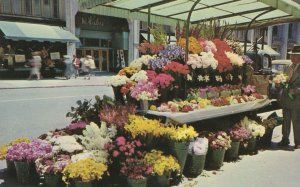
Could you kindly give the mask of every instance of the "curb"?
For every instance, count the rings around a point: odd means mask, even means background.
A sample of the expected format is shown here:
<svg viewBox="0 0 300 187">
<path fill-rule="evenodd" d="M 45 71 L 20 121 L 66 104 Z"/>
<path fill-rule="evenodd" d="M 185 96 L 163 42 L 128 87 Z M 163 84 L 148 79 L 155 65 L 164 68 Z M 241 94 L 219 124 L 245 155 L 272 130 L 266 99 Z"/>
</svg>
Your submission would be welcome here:
<svg viewBox="0 0 300 187">
<path fill-rule="evenodd" d="M 91 85 L 66 85 L 50 86 L 37 86 L 21 87 L 8 87 L 0 88 L 0 90 L 11 89 L 28 89 L 43 88 L 53 88 L 68 87 L 90 87 L 103 86 L 107 86 L 104 84 L 93 85 L 95 84 Z"/>
</svg>

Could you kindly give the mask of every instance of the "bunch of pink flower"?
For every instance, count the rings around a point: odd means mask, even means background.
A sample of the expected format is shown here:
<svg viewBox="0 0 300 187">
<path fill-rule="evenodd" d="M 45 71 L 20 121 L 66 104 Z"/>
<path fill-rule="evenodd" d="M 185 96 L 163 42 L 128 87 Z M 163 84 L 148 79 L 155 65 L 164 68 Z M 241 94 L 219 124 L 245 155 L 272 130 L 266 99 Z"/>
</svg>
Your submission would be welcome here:
<svg viewBox="0 0 300 187">
<path fill-rule="evenodd" d="M 69 155 L 59 155 L 47 154 L 49 155 L 44 155 L 44 156 L 39 158 L 35 161 L 36 167 L 37 172 L 41 175 L 47 173 L 52 174 L 61 173 L 66 166 L 71 163 L 71 159 Z"/>
<path fill-rule="evenodd" d="M 255 86 L 253 85 L 247 85 L 246 87 L 242 87 L 242 91 L 243 89 L 244 94 L 249 95 L 256 92 Z"/>
<path fill-rule="evenodd" d="M 120 171 L 122 175 L 126 176 L 131 179 L 142 179 L 147 177 L 152 173 L 153 169 L 154 168 L 150 165 L 146 163 L 144 159 L 130 158 L 126 158 L 125 162 L 122 162 L 121 165 L 121 169 Z"/>
<path fill-rule="evenodd" d="M 150 70 L 147 70 L 147 74 L 149 81 L 150 81 L 156 86 L 161 88 L 165 88 L 169 87 L 174 80 L 174 79 L 171 75 L 163 73 L 158 74 L 154 71 Z"/>
<path fill-rule="evenodd" d="M 52 152 L 52 145 L 45 141 L 39 139 L 35 139 L 29 143 L 21 142 L 23 143 L 16 144 L 9 148 L 9 149 L 6 156 L 7 159 L 13 161 L 34 161 L 38 158 L 42 156 Z"/>
<path fill-rule="evenodd" d="M 203 47 L 205 52 L 213 52 L 213 53 L 217 52 L 217 48 L 215 44 L 214 43 L 214 42 L 207 40 L 206 39 L 203 43 Z"/>
<path fill-rule="evenodd" d="M 134 87 L 132 91 L 131 92 L 131 96 L 137 100 L 154 100 L 158 99 L 159 94 L 158 93 L 158 89 L 154 84 L 154 83 L 146 81 L 147 80 L 140 80 Z"/>
<path fill-rule="evenodd" d="M 245 128 L 238 125 L 235 125 L 234 127 L 228 130 L 228 134 L 230 137 L 232 141 L 241 141 L 246 140 L 250 138 L 251 138 L 251 132 L 250 132 Z"/>
</svg>

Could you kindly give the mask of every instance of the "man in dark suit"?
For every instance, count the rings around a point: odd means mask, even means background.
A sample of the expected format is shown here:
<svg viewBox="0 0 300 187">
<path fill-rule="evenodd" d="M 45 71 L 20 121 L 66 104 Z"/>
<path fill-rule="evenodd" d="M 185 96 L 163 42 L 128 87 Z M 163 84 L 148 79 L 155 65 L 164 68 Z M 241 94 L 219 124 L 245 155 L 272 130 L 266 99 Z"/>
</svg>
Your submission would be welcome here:
<svg viewBox="0 0 300 187">
<path fill-rule="evenodd" d="M 283 136 L 281 142 L 278 143 L 279 146 L 288 146 L 290 142 L 289 138 L 291 126 L 291 122 L 293 124 L 294 138 L 295 145 L 295 149 L 300 149 L 300 45 L 294 47 L 290 53 L 292 64 L 288 67 L 286 72 L 288 76 L 288 85 L 287 89 L 282 90 L 280 97 L 280 102 L 282 106 L 283 111 L 283 115 L 284 121 L 282 127 L 282 134 Z"/>
</svg>

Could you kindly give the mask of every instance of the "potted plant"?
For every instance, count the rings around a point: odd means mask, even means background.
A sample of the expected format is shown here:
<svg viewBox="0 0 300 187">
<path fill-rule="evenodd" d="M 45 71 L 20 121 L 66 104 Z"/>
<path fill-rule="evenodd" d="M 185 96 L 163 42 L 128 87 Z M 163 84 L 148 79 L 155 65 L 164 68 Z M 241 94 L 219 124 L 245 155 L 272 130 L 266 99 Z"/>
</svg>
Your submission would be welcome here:
<svg viewBox="0 0 300 187">
<path fill-rule="evenodd" d="M 140 109 L 144 111 L 147 111 L 149 107 L 148 101 L 150 100 L 154 100 L 158 99 L 159 94 L 158 92 L 158 88 L 151 82 L 146 81 L 148 80 L 140 80 L 134 87 L 131 91 L 131 97 L 135 98 L 138 101 L 140 101 Z"/>
<path fill-rule="evenodd" d="M 65 167 L 69 164 L 71 163 L 71 159 L 69 155 L 57 155 L 53 153 L 49 154 L 47 154 L 42 157 L 38 158 L 35 162 L 37 171 L 40 176 L 44 176 L 46 185 L 50 187 L 56 187 L 61 186 L 63 185 L 62 180 L 62 172 Z"/>
<path fill-rule="evenodd" d="M 176 126 L 172 125 L 165 127 L 162 131 L 168 138 L 169 139 L 169 143 L 170 153 L 178 160 L 181 167 L 181 171 L 183 171 L 187 156 L 188 150 L 188 145 L 190 141 L 198 136 L 198 134 L 194 129 L 192 126 L 188 126 L 185 124 L 181 126 Z"/>
<path fill-rule="evenodd" d="M 150 164 L 147 164 L 143 158 L 129 158 L 131 157 L 125 159 L 125 161 L 121 163 L 121 167 L 120 171 L 121 175 L 125 176 L 127 179 L 127 183 L 129 187 L 146 187 L 147 185 L 147 177 L 151 175 L 149 174 L 152 174 L 153 168 Z"/>
<path fill-rule="evenodd" d="M 145 154 L 145 159 L 146 163 L 151 165 L 153 168 L 153 176 L 150 181 L 152 187 L 153 186 L 169 186 L 169 181 L 171 173 L 172 172 L 180 172 L 180 166 L 177 160 L 172 156 L 170 156 L 164 155 L 162 151 L 155 150 L 151 150 L 151 152 Z"/>
<path fill-rule="evenodd" d="M 7 159 L 6 156 L 9 148 L 14 145 L 17 144 L 21 143 L 22 142 L 28 143 L 31 141 L 27 138 L 18 138 L 6 144 L 0 146 L 0 160 L 4 160 L 5 158 L 7 166 L 7 170 L 9 174 L 15 174 L 15 170 L 14 161 Z"/>
<path fill-rule="evenodd" d="M 236 160 L 238 157 L 239 152 L 240 142 L 244 140 L 248 140 L 251 136 L 251 134 L 246 128 L 242 127 L 238 124 L 228 130 L 228 135 L 230 136 L 231 142 L 231 146 L 230 148 L 226 150 L 225 157 L 228 160 Z"/>
<path fill-rule="evenodd" d="M 66 166 L 62 172 L 63 176 L 63 181 L 67 184 L 69 184 L 72 179 L 73 183 L 74 181 L 75 187 L 92 187 L 93 182 L 96 182 L 102 179 L 107 170 L 107 166 L 102 163 L 97 162 L 93 159 L 89 158 L 81 160 L 77 161 L 79 162 L 72 163 Z"/>
<path fill-rule="evenodd" d="M 195 140 L 190 142 L 188 149 L 188 155 L 185 166 L 184 171 L 184 172 L 186 176 L 195 177 L 199 175 L 203 171 L 205 164 L 205 160 L 208 149 L 208 139 L 206 138 L 196 138 Z"/>
<path fill-rule="evenodd" d="M 208 137 L 209 143 L 209 148 L 208 153 L 206 159 L 206 163 L 209 168 L 214 169 L 219 169 L 223 164 L 225 154 L 225 150 L 226 150 L 231 147 L 231 142 L 230 138 L 227 134 L 227 133 L 223 131 L 218 131 L 220 132 L 213 133 L 209 133 L 207 139 Z"/>
<path fill-rule="evenodd" d="M 36 170 L 35 172 L 34 162 L 36 159 L 42 156 L 52 152 L 52 145 L 45 141 L 38 139 L 34 139 L 36 140 L 33 140 L 29 143 L 22 142 L 18 144 L 16 144 L 9 148 L 6 157 L 9 160 L 14 161 L 18 182 L 22 184 L 27 184 L 33 181 L 33 179 L 38 178 L 35 176 Z"/>
</svg>

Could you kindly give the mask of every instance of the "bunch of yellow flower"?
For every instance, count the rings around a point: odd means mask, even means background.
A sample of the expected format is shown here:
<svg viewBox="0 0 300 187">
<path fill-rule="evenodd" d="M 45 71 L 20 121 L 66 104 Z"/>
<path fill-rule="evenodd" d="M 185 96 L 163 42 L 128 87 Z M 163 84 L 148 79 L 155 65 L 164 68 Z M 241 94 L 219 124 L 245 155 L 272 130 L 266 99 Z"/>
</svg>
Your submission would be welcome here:
<svg viewBox="0 0 300 187">
<path fill-rule="evenodd" d="M 204 108 L 208 106 L 209 105 L 211 105 L 211 101 L 207 99 L 201 98 L 200 97 L 196 100 L 198 101 L 198 106 L 199 104 L 200 108 Z"/>
<path fill-rule="evenodd" d="M 178 126 L 176 127 L 173 125 L 166 127 L 165 127 L 163 131 L 164 131 L 165 135 L 167 135 L 171 140 L 180 141 L 189 141 L 194 138 L 198 136 L 198 134 L 194 129 L 192 126 L 187 126 L 185 123 L 182 127 Z"/>
<path fill-rule="evenodd" d="M 180 165 L 179 165 L 177 160 L 172 156 L 167 156 L 163 155 L 163 152 L 156 150 L 152 150 L 151 152 L 146 154 L 145 157 L 145 161 L 153 167 L 153 172 L 160 176 L 162 176 L 165 172 L 176 171 L 180 171 Z"/>
<path fill-rule="evenodd" d="M 123 75 L 128 77 L 129 78 L 134 74 L 138 72 L 138 69 L 135 67 L 126 67 L 122 69 L 118 72 L 118 75 Z"/>
<path fill-rule="evenodd" d="M 197 39 L 193 37 L 189 37 L 189 45 L 188 43 L 189 52 L 193 53 L 194 54 L 201 54 L 199 53 L 203 52 L 203 48 L 197 40 Z M 181 38 L 177 41 L 177 45 L 181 46 L 184 50 L 186 46 L 186 38 Z"/>
<path fill-rule="evenodd" d="M 63 171 L 63 181 L 68 184 L 69 179 L 75 179 L 79 180 L 83 182 L 89 182 L 94 180 L 98 180 L 102 179 L 102 175 L 107 171 L 107 166 L 101 163 L 97 162 L 93 159 L 89 158 L 87 158 L 74 163 L 72 163 L 66 166 Z"/>
<path fill-rule="evenodd" d="M 17 144 L 23 142 L 29 143 L 30 141 L 30 139 L 26 138 L 18 138 L 14 140 L 7 144 L 5 144 L 1 146 L 0 147 L 0 160 L 4 160 L 6 157 L 7 152 L 9 148 L 10 147 L 15 144 Z"/>
<path fill-rule="evenodd" d="M 161 130 L 160 130 L 162 127 L 159 121 L 157 120 L 153 120 L 144 118 L 143 116 L 131 115 L 129 117 L 129 123 L 124 126 L 125 130 L 132 134 L 133 139 L 134 138 L 139 135 L 146 136 L 147 134 L 151 134 L 156 137 L 160 136 L 161 134 Z"/>
</svg>

